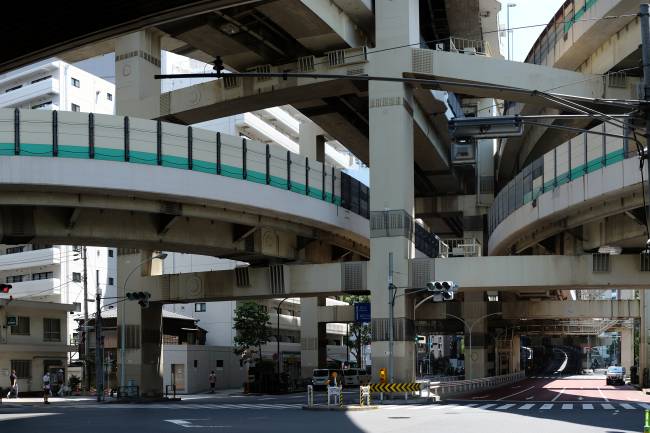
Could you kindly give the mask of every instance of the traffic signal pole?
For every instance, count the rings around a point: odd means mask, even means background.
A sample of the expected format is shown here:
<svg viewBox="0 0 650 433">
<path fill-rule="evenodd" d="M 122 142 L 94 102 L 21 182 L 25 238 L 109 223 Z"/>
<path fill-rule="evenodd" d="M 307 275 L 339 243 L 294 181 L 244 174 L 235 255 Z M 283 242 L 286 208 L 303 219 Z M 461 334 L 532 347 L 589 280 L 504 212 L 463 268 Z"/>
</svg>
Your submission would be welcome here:
<svg viewBox="0 0 650 433">
<path fill-rule="evenodd" d="M 103 384 L 104 378 L 103 365 L 103 354 L 102 331 L 102 323 L 100 302 L 101 298 L 99 289 L 96 294 L 95 338 L 95 375 L 97 395 L 97 401 L 99 402 L 103 400 L 104 394 L 104 388 Z"/>
<path fill-rule="evenodd" d="M 644 109 L 645 113 L 646 125 L 645 131 L 646 149 L 642 156 L 645 160 L 646 168 L 646 200 L 646 219 L 650 213 L 650 162 L 648 159 L 648 153 L 650 141 L 650 110 L 647 104 L 650 103 L 650 5 L 646 3 L 640 4 L 640 11 L 639 16 L 641 27 L 642 60 L 643 64 L 643 98 L 646 103 Z M 650 248 L 650 244 L 645 246 Z"/>
<path fill-rule="evenodd" d="M 84 372 L 83 376 L 84 384 L 84 389 L 87 393 L 90 389 L 90 377 L 88 365 L 89 351 L 88 326 L 89 321 L 88 306 L 88 295 L 87 272 L 87 249 L 84 245 L 82 249 L 83 271 L 83 287 L 84 309 L 84 366 L 83 364 Z"/>
</svg>

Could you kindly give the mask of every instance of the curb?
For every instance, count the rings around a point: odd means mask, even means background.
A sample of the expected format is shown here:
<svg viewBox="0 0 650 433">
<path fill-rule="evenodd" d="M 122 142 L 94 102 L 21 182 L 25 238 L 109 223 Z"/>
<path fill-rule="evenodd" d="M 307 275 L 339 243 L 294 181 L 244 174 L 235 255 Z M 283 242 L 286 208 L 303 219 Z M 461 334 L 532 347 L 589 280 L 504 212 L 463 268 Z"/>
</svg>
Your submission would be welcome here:
<svg viewBox="0 0 650 433">
<path fill-rule="evenodd" d="M 306 406 L 302 406 L 302 410 L 321 411 L 338 411 L 342 412 L 351 411 L 361 411 L 374 410 L 380 407 L 375 405 L 367 406 L 341 406 L 343 407 L 335 406 L 310 406 L 312 407 Z"/>
</svg>

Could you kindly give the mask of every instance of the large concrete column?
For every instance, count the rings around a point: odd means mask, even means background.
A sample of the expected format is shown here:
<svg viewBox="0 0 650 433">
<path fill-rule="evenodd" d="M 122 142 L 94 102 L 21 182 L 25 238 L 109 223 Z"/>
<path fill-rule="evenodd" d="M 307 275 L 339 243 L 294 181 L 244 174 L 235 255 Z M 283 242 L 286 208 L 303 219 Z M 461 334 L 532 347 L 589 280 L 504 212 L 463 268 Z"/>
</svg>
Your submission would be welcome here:
<svg viewBox="0 0 650 433">
<path fill-rule="evenodd" d="M 480 292 L 469 293 L 467 291 L 464 295 L 464 301 L 462 304 L 463 318 L 468 325 L 465 330 L 465 375 L 466 379 L 481 378 L 487 376 L 487 349 L 486 345 L 487 329 L 487 302 L 484 301 L 484 294 Z M 471 326 L 471 337 L 470 339 L 469 326 Z"/>
<path fill-rule="evenodd" d="M 160 74 L 161 68 L 160 33 L 154 30 L 143 30 L 116 38 L 115 47 L 115 73 L 116 95 L 115 105 L 117 114 L 153 119 L 160 115 L 160 99 L 161 91 L 160 80 L 153 79 L 155 74 Z"/>
<path fill-rule="evenodd" d="M 308 378 L 312 376 L 313 369 L 327 367 L 327 352 L 326 323 L 318 323 L 318 306 L 325 306 L 325 298 L 309 297 L 311 298 L 301 298 L 301 332 L 300 336 L 301 342 L 301 377 Z"/>
<path fill-rule="evenodd" d="M 372 308 L 372 354 L 373 376 L 377 380 L 379 368 L 389 368 L 389 328 L 393 328 L 393 371 L 388 371 L 388 378 L 398 382 L 408 382 L 414 379 L 414 355 L 413 351 L 414 323 L 412 319 L 412 300 L 407 296 L 396 297 L 393 323 L 389 321 L 390 313 L 388 283 L 389 252 L 393 257 L 394 276 L 393 283 L 399 287 L 408 286 L 408 260 L 414 257 L 413 230 L 414 202 L 414 164 L 412 108 L 414 103 L 411 90 L 401 83 L 369 82 L 369 140 L 371 189 L 370 200 L 371 233 L 370 246 L 371 258 L 368 271 L 368 287 L 371 292 Z M 419 43 L 419 17 L 417 0 L 376 0 L 375 5 L 377 51 L 385 48 Z M 375 53 L 369 56 L 370 75 L 401 76 L 411 63 L 411 48 L 405 48 Z M 404 290 L 399 288 L 398 293 L 403 294 Z"/>
<path fill-rule="evenodd" d="M 627 373 L 629 373 L 631 368 L 634 364 L 634 339 L 633 337 L 634 333 L 632 328 L 624 328 L 620 330 L 620 357 L 621 365 L 625 368 Z"/>
<path fill-rule="evenodd" d="M 300 122 L 299 135 L 299 140 L 300 154 L 309 158 L 310 161 L 325 162 L 325 142 L 324 131 L 316 124 L 310 121 Z"/>
<path fill-rule="evenodd" d="M 639 370 L 638 368 L 639 382 L 646 388 L 650 383 L 644 379 L 644 370 L 648 370 L 648 376 L 650 376 L 650 294 L 648 290 L 640 290 L 641 311 L 639 347 Z"/>
<path fill-rule="evenodd" d="M 121 329 L 125 325 L 125 373 L 125 386 L 132 380 L 139 387 L 140 395 L 150 397 L 162 396 L 163 390 L 162 327 L 162 304 L 151 303 L 148 308 L 143 308 L 135 301 L 125 300 L 117 304 L 117 322 L 119 334 L 118 340 L 119 344 L 117 357 L 119 370 L 123 367 L 121 363 Z M 118 256 L 118 297 L 123 298 L 126 292 L 138 291 L 138 287 L 131 284 L 138 279 L 127 282 L 126 289 L 124 280 L 129 274 L 134 269 L 150 256 L 150 252 L 145 253 Z M 140 272 L 144 275 L 150 275 L 151 267 L 146 269 L 144 265 L 134 272 Z M 153 268 L 158 267 L 155 263 Z M 122 373 L 118 373 L 119 378 Z"/>
</svg>

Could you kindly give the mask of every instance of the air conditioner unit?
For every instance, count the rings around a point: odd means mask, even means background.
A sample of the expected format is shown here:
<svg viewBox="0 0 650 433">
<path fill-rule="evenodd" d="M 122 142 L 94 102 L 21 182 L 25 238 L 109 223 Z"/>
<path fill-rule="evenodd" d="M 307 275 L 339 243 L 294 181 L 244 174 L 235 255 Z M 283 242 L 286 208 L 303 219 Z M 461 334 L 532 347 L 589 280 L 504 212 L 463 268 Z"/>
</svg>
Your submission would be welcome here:
<svg viewBox="0 0 650 433">
<path fill-rule="evenodd" d="M 465 164 L 474 163 L 476 159 L 476 152 L 475 143 L 452 143 L 452 162 L 456 164 Z"/>
</svg>

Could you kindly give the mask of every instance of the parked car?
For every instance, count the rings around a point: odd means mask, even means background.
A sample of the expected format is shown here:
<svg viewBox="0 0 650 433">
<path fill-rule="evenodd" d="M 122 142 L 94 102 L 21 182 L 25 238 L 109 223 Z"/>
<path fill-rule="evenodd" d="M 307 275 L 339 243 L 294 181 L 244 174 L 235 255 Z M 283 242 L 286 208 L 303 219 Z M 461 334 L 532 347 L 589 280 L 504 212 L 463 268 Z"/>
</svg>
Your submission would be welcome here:
<svg viewBox="0 0 650 433">
<path fill-rule="evenodd" d="M 367 373 L 365 369 L 354 368 L 350 368 L 343 371 L 344 382 L 343 380 L 344 386 L 354 386 L 365 385 L 369 383 L 371 379 L 370 375 Z"/>
<path fill-rule="evenodd" d="M 625 383 L 625 371 L 624 367 L 618 366 L 611 366 L 607 369 L 606 376 L 606 384 L 609 385 L 621 384 L 624 385 Z"/>
<path fill-rule="evenodd" d="M 312 384 L 315 389 L 324 388 L 329 385 L 332 377 L 332 373 L 337 372 L 337 381 L 341 384 L 344 379 L 344 376 L 342 370 L 328 369 L 314 369 L 312 375 Z"/>
</svg>

